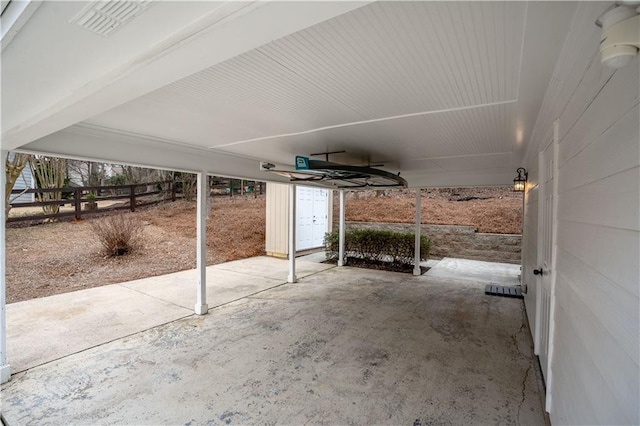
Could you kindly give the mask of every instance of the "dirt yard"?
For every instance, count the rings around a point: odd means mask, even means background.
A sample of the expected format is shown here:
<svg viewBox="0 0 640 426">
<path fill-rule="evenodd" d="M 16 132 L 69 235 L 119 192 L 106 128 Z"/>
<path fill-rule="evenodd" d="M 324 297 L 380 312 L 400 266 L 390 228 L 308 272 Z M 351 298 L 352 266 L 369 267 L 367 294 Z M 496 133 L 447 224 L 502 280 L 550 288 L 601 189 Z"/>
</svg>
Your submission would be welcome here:
<svg viewBox="0 0 640 426">
<path fill-rule="evenodd" d="M 101 248 L 89 225 L 90 219 L 77 222 L 62 222 L 26 227 L 11 227 L 7 229 L 7 299 L 8 303 L 179 271 L 195 267 L 196 205 L 179 200 L 129 213 L 144 222 L 144 243 L 140 250 L 120 258 L 108 258 L 101 254 Z M 422 216 L 424 223 L 473 225 L 481 232 L 519 233 L 522 201 L 521 195 L 501 188 L 427 190 L 423 191 Z M 265 198 L 249 196 L 237 197 L 214 197 L 207 229 L 208 265 L 264 254 L 265 224 Z M 415 196 L 411 192 L 389 191 L 367 191 L 360 193 L 350 193 L 347 199 L 347 221 L 413 222 Z M 336 196 L 334 215 L 337 221 L 338 205 Z"/>
<path fill-rule="evenodd" d="M 178 201 L 174 203 L 169 202 L 129 214 L 137 217 L 144 222 L 144 243 L 140 250 L 119 258 L 109 258 L 102 255 L 100 246 L 93 233 L 89 223 L 92 219 L 75 222 L 60 222 L 29 227 L 7 228 L 7 302 L 11 303 L 34 298 L 179 271 L 196 267 L 196 204 Z M 264 254 L 265 224 L 265 196 L 255 199 L 251 197 L 217 197 L 213 199 L 212 208 L 207 228 L 208 264 L 215 264 L 237 259 Z M 233 244 L 228 243 L 233 237 Z"/>
</svg>

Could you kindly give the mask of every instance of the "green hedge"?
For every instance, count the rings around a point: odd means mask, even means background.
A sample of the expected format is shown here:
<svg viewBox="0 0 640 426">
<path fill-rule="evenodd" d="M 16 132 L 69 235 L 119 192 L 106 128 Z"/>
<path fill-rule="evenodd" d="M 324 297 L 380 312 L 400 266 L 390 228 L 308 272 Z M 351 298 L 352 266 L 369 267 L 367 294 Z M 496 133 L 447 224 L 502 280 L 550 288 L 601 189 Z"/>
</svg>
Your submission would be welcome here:
<svg viewBox="0 0 640 426">
<path fill-rule="evenodd" d="M 345 254 L 372 261 L 384 261 L 390 259 L 395 263 L 413 265 L 414 261 L 415 235 L 411 233 L 403 233 L 384 230 L 364 229 L 350 229 L 345 232 Z M 325 246 L 328 259 L 338 260 L 339 234 L 337 230 L 325 235 Z M 426 236 L 421 236 L 421 260 L 427 260 L 431 242 Z"/>
</svg>

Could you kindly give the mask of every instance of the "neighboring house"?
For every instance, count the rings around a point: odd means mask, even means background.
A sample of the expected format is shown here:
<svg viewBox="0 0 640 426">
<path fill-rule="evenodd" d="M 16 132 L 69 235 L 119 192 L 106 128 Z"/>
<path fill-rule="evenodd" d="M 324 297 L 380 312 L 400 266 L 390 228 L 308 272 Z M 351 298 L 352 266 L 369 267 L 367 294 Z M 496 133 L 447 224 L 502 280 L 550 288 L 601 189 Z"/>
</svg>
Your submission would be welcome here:
<svg viewBox="0 0 640 426">
<path fill-rule="evenodd" d="M 16 181 L 14 185 L 13 190 L 20 190 L 31 189 L 35 188 L 35 183 L 33 178 L 31 169 L 28 163 L 23 170 L 21 174 Z M 12 194 L 10 197 L 10 204 L 18 203 L 35 202 L 35 194 L 30 193 L 28 194 Z M 9 159 L 13 159 L 13 153 L 9 153 Z"/>
<path fill-rule="evenodd" d="M 19 37 L 3 41 L 3 100 L 2 129 L 2 148 L 199 173 L 202 195 L 207 174 L 290 184 L 286 178 L 260 172 L 260 160 L 292 167 L 294 156 L 344 150 L 372 163 L 381 162 L 408 180 L 411 187 L 509 185 L 519 167 L 527 168 L 522 266 L 526 312 L 546 382 L 547 406 L 553 424 L 640 424 L 640 82 L 638 78 L 639 11 L 613 2 L 262 2 L 248 4 L 236 2 L 158 2 L 129 2 L 139 8 L 124 17 L 105 14 L 106 2 L 11 2 L 10 7 L 25 7 L 36 19 L 23 19 Z M 205 314 L 206 242 L 204 238 L 206 203 L 200 202 L 198 225 L 198 296 L 194 312 Z M 602 56 L 599 48 L 615 40 L 613 26 L 624 39 L 617 58 Z M 8 381 L 9 365 L 0 336 L 0 379 Z M 606 12 L 605 31 L 597 26 Z"/>
</svg>

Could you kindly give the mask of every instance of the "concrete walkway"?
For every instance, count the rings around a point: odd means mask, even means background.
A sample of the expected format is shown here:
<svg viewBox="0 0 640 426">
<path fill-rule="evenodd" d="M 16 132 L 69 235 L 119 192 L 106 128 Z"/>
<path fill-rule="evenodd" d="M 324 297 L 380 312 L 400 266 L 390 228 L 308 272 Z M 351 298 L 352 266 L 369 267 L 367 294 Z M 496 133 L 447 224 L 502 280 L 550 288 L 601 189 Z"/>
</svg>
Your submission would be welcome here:
<svg viewBox="0 0 640 426">
<path fill-rule="evenodd" d="M 9 361 L 14 374 L 42 364 L 136 333 L 192 315 L 196 296 L 196 270 L 188 270 L 170 274 L 9 304 L 7 310 L 8 333 L 7 337 Z M 213 308 L 277 286 L 287 281 L 288 265 L 286 261 L 267 257 L 257 257 L 207 267 L 207 303 Z M 334 267 L 330 265 L 301 259 L 297 264 L 297 277 L 303 277 Z"/>
<path fill-rule="evenodd" d="M 159 326 L 146 324 L 141 330 L 82 351 L 22 372 L 2 387 L 2 412 L 10 424 L 329 424 L 526 424 L 545 424 L 540 379 L 521 300 L 487 296 L 483 292 L 485 282 L 374 271 L 348 267 L 338 268 L 303 260 L 298 263 L 299 284 L 283 284 L 282 273 L 286 276 L 286 261 L 260 258 L 212 267 L 210 278 L 223 277 L 244 286 L 245 297 L 212 310 L 205 316 L 190 315 L 191 298 L 186 306 L 166 301 L 167 294 L 148 295 L 151 287 L 147 280 L 109 287 L 122 293 L 109 310 L 120 312 L 117 322 L 106 313 L 94 318 L 62 313 L 60 321 L 83 318 L 83 322 L 65 323 L 69 334 L 76 325 L 94 332 L 118 323 L 125 334 L 130 324 L 170 311 Z M 39 335 L 46 352 L 68 337 L 57 329 L 40 333 L 36 327 L 30 333 Z M 219 294 L 233 300 L 230 284 L 220 284 Z M 88 311 L 94 309 L 96 300 L 90 297 L 79 304 Z M 173 292 L 170 278 L 158 284 Z M 209 290 L 209 304 L 216 299 L 215 286 Z M 31 309 L 31 317 L 38 317 L 38 310 Z M 193 284 L 184 288 L 193 294 Z M 119 303 L 129 307 L 124 314 Z M 47 332 L 58 333 L 54 339 Z"/>
<path fill-rule="evenodd" d="M 436 278 L 473 281 L 478 283 L 502 285 L 519 285 L 520 265 L 503 263 L 486 262 L 473 260 L 452 258 L 445 258 L 432 266 L 430 270 L 425 275 Z"/>
</svg>

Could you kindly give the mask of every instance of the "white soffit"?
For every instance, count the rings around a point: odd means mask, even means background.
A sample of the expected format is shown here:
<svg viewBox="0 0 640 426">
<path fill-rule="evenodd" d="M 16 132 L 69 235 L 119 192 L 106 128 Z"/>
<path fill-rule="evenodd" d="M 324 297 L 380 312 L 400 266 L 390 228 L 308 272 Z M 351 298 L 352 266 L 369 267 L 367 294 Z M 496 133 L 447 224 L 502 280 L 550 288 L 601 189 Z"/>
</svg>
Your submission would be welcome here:
<svg viewBox="0 0 640 426">
<path fill-rule="evenodd" d="M 516 100 L 526 3 L 508 2 L 492 3 L 384 2 L 369 5 L 278 40 L 219 65 L 186 78 L 92 119 L 90 123 L 211 147 L 257 138 L 345 123 L 420 112 L 436 111 Z M 177 127 L 190 127 L 181 137 Z M 176 126 L 186 121 L 189 126 Z"/>
<path fill-rule="evenodd" d="M 70 22 L 89 2 L 46 1 L 36 12 L 2 53 L 2 143 L 6 148 L 15 149 L 37 139 L 80 122 L 171 83 L 287 35 L 362 6 L 362 2 L 318 2 L 158 1 L 107 37 L 90 32 Z"/>
<path fill-rule="evenodd" d="M 362 118 L 343 105 L 338 104 L 321 90 L 270 60 L 261 53 L 254 50 L 208 69 L 114 109 L 88 121 L 93 124 L 191 143 L 204 147 L 222 143 L 232 143 L 240 139 L 247 139 L 297 130 L 319 127 L 341 122 L 358 120 Z"/>
<path fill-rule="evenodd" d="M 518 155 L 533 126 L 575 6 L 568 3 L 483 2 L 384 2 L 370 4 L 277 40 L 178 81 L 88 120 L 88 124 L 164 139 L 252 159 L 292 165 L 294 155 L 344 149 L 367 162 L 384 162 L 397 170 L 418 172 L 428 164 L 428 173 L 456 171 L 468 167 L 503 177 L 518 161 Z"/>
<path fill-rule="evenodd" d="M 43 109 L 63 102 L 67 97 L 76 95 L 80 90 L 89 87 L 113 69 L 131 62 L 131 58 L 141 54 L 173 32 L 188 25 L 216 8 L 214 4 L 205 2 L 189 2 L 185 6 L 177 2 L 159 1 L 108 37 L 98 35 L 70 22 L 87 7 L 96 6 L 102 2 L 66 1 L 44 1 L 20 32 L 2 52 L 2 128 L 3 136 L 15 126 L 25 127 L 30 119 L 42 113 Z"/>
<path fill-rule="evenodd" d="M 233 144 L 216 149 L 222 152 L 228 152 L 248 157 L 255 157 L 258 152 L 263 160 L 277 163 L 287 159 L 292 160 L 296 154 L 308 154 L 316 152 L 345 150 L 349 152 L 362 153 L 371 163 L 400 164 L 409 164 L 409 160 L 429 158 L 512 152 L 512 136 L 515 130 L 514 119 L 515 104 L 503 104 L 493 106 L 422 115 L 378 122 L 373 122 L 324 130 L 300 135 Z"/>
<path fill-rule="evenodd" d="M 370 119 L 411 113 L 491 103 L 516 99 L 521 45 L 527 5 L 521 2 L 400 2 L 375 3 L 260 48 L 261 52 L 282 66 L 325 90 L 331 97 Z"/>
</svg>

